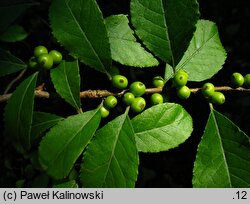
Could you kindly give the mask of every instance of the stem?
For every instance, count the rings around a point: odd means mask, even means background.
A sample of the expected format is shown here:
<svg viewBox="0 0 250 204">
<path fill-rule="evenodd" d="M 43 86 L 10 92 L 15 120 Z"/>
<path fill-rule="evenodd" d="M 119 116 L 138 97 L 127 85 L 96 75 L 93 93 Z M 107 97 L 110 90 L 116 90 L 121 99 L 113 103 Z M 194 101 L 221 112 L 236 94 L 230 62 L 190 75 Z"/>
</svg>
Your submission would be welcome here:
<svg viewBox="0 0 250 204">
<path fill-rule="evenodd" d="M 21 70 L 23 71 L 15 78 L 11 81 L 7 87 L 4 92 L 4 94 L 7 94 L 8 92 L 14 84 L 15 83 L 22 78 L 22 77 L 26 71 L 26 69 L 23 69 L 25 70 Z"/>
<path fill-rule="evenodd" d="M 79 114 L 83 113 L 83 112 L 82 108 L 78 109 L 77 110 L 78 115 Z"/>
<path fill-rule="evenodd" d="M 233 88 L 228 86 L 218 86 L 220 87 L 215 87 L 215 91 L 239 91 L 246 92 L 250 92 L 250 89 L 243 88 L 241 87 L 237 88 Z M 200 91 L 201 91 L 202 88 L 190 88 L 190 90 L 192 93 L 196 93 Z"/>
<path fill-rule="evenodd" d="M 80 98 L 102 98 L 113 95 L 114 96 L 121 97 L 129 90 L 127 89 L 124 90 L 120 92 L 111 92 L 107 90 L 88 90 L 80 92 Z M 230 91 L 245 92 L 250 93 L 250 89 L 243 88 L 241 87 L 237 88 L 233 88 L 228 86 L 221 86 L 219 87 L 215 87 L 215 90 L 218 91 Z M 50 93 L 46 91 L 44 91 L 40 89 L 36 89 L 35 92 L 35 97 L 40 98 L 48 98 L 50 97 Z M 147 90 L 146 88 L 145 94 L 160 93 L 162 92 L 162 88 L 148 88 Z M 5 95 L 0 95 L 0 102 L 2 102 L 6 101 L 10 98 L 12 94 L 3 94 Z M 201 88 L 191 88 L 190 91 L 194 94 L 199 93 L 197 92 L 201 91 Z"/>
<path fill-rule="evenodd" d="M 213 110 L 213 104 L 211 103 L 209 103 L 210 110 Z"/>
<path fill-rule="evenodd" d="M 130 108 L 130 106 L 127 106 L 126 109 L 125 113 L 128 115 Z"/>
</svg>

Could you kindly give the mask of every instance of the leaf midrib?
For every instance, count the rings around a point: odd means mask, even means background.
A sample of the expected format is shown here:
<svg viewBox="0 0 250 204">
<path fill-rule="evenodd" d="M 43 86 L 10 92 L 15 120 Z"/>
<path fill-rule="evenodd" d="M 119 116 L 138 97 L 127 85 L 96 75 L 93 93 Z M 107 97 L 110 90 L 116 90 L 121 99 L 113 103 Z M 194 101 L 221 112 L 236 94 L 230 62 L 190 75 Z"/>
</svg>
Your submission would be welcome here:
<svg viewBox="0 0 250 204">
<path fill-rule="evenodd" d="M 185 118 L 189 116 L 187 115 L 185 115 L 183 111 L 181 110 L 183 109 L 178 108 L 178 117 L 176 117 L 173 121 L 169 121 L 171 122 L 167 124 L 165 123 L 156 127 L 156 126 L 159 120 L 160 121 L 163 117 L 165 118 L 164 116 L 170 113 L 171 113 L 172 108 L 173 109 L 177 109 L 176 108 L 175 106 L 170 106 L 172 107 L 166 107 L 169 109 L 166 109 L 164 113 L 163 111 L 161 117 L 157 120 L 155 120 L 155 124 L 151 126 L 154 126 L 154 128 L 149 127 L 149 128 L 139 132 L 135 132 L 135 134 L 139 134 L 146 133 L 148 132 L 157 130 L 173 124 L 173 123 L 177 123 L 177 119 L 182 120 L 187 119 Z M 181 113 L 182 115 L 180 118 Z"/>
<path fill-rule="evenodd" d="M 82 28 L 79 24 L 72 11 L 68 3 L 65 2 L 66 5 L 74 21 L 81 32 L 89 45 L 94 53 L 94 54 L 98 60 L 101 65 L 104 72 L 107 73 L 107 72 L 105 68 L 105 66 L 102 62 L 95 50 L 88 38 L 85 33 L 82 29 Z"/>
<path fill-rule="evenodd" d="M 226 167 L 226 170 L 230 185 L 230 187 L 234 187 L 232 185 L 229 169 L 228 164 L 224 150 L 223 144 L 222 142 L 222 138 L 220 132 L 219 127 L 217 123 L 216 116 L 215 118 L 214 110 L 211 110 L 212 118 L 213 118 L 216 130 L 219 141 L 220 149 L 221 147 L 221 152 L 223 156 L 224 160 L 224 163 Z"/>
<path fill-rule="evenodd" d="M 78 109 L 79 109 L 79 107 L 73 95 L 71 88 L 69 84 L 68 76 L 66 72 L 66 65 L 64 61 L 63 70 L 66 82 L 66 85 L 69 91 L 69 92 L 74 104 L 75 104 L 75 108 Z"/>
<path fill-rule="evenodd" d="M 27 65 L 21 62 L 13 62 L 2 60 L 0 60 L 0 63 L 6 63 L 11 65 L 15 65 L 21 67 L 21 66 L 25 68 L 26 66 Z"/>
<path fill-rule="evenodd" d="M 114 143 L 113 148 L 113 150 L 110 156 L 110 158 L 108 162 L 106 163 L 108 167 L 106 173 L 105 171 L 104 178 L 102 184 L 106 183 L 107 174 L 108 174 L 110 167 L 113 157 L 115 157 L 115 155 L 114 155 L 118 140 L 119 140 L 120 133 L 124 124 L 126 120 L 127 116 L 126 115 L 124 116 L 125 118 L 122 123 L 122 124 L 119 129 L 119 132 L 118 130 L 116 136 L 117 134 L 117 136 Z M 127 114 L 126 112 L 125 114 Z"/>
<path fill-rule="evenodd" d="M 187 66 L 185 65 L 187 64 L 197 55 L 201 52 L 198 52 L 203 49 L 210 41 L 211 40 L 217 35 L 216 31 L 212 36 L 207 39 L 198 49 L 194 49 L 196 50 L 190 54 L 192 55 L 188 55 L 190 56 L 180 65 L 180 68 Z M 196 41 L 195 44 L 196 46 Z"/>
<path fill-rule="evenodd" d="M 173 70 L 175 71 L 175 62 L 173 54 L 171 40 L 169 34 L 169 30 L 167 24 L 166 13 L 164 9 L 163 1 L 161 0 L 161 4 L 162 12 L 164 16 L 164 23 L 166 30 L 166 36 L 168 40 L 167 41 L 168 44 L 171 57 Z"/>
<path fill-rule="evenodd" d="M 61 156 L 61 154 L 65 149 L 66 145 L 67 147 L 69 143 L 71 143 L 72 140 L 75 139 L 75 138 L 79 133 L 89 122 L 89 121 L 93 119 L 93 118 L 96 114 L 96 112 L 91 116 L 93 117 L 91 117 L 84 123 L 83 124 L 77 131 L 70 139 L 71 140 L 69 140 L 65 143 L 61 149 L 56 155 L 54 159 L 50 162 L 49 163 L 47 166 L 48 169 L 50 166 L 53 166 L 53 164 L 58 158 L 60 154 Z M 99 110 L 98 108 L 97 112 Z M 82 114 L 84 114 L 83 112 Z"/>
<path fill-rule="evenodd" d="M 46 125 L 47 124 L 51 124 L 49 123 L 54 122 L 58 121 L 58 122 L 62 120 L 63 120 L 63 118 L 59 118 L 57 119 L 53 119 L 38 123 L 34 125 L 33 126 L 34 129 L 39 127 L 40 126 Z"/>
<path fill-rule="evenodd" d="M 24 92 L 24 93 L 21 98 L 21 102 L 19 108 L 17 116 L 18 114 L 18 116 L 17 120 L 18 130 L 17 132 L 19 133 L 20 131 L 20 125 L 19 126 L 18 124 L 20 124 L 20 119 L 21 111 L 23 108 L 22 109 L 24 98 L 25 97 L 30 86 L 30 85 L 33 81 L 36 76 L 36 74 L 34 74 L 32 78 L 30 80 Z M 28 147 L 30 147 L 30 134 L 31 126 L 27 127 L 29 128 L 28 132 L 29 132 L 27 136 L 28 138 L 28 143 L 29 141 Z M 20 139 L 21 138 L 20 136 L 22 135 L 18 134 L 17 137 L 18 137 L 20 142 L 22 143 Z"/>
</svg>

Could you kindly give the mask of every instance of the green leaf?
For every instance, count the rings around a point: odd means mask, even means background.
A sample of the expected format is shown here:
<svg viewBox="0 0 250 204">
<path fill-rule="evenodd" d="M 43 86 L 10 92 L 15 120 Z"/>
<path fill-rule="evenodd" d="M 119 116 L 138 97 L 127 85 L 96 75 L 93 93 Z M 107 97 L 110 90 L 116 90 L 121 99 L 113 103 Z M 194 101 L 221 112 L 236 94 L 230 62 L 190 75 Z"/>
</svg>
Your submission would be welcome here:
<svg viewBox="0 0 250 204">
<path fill-rule="evenodd" d="M 23 188 L 25 183 L 25 179 L 20 179 L 16 181 L 16 188 Z"/>
<path fill-rule="evenodd" d="M 4 32 L 8 27 L 29 8 L 32 6 L 38 4 L 29 0 L 19 0 L 17 3 L 17 0 L 1 0 L 0 3 L 0 11 L 1 15 L 0 22 L 0 33 Z"/>
<path fill-rule="evenodd" d="M 68 181 L 60 184 L 54 185 L 53 184 L 53 188 L 78 188 L 78 185 L 75 180 L 70 180 L 72 181 Z"/>
<path fill-rule="evenodd" d="M 176 66 L 182 57 L 188 46 L 193 34 L 195 30 L 195 26 L 199 17 L 199 10 L 197 0 L 131 0 L 131 11 L 132 23 L 136 30 L 136 32 L 148 49 L 152 51 L 156 55 L 169 64 L 174 67 Z"/>
<path fill-rule="evenodd" d="M 111 58 L 110 47 L 107 35 L 107 31 L 104 22 L 102 14 L 95 0 L 81 0 L 77 1 L 63 0 L 54 0 L 52 3 L 49 14 L 51 22 L 52 29 L 54 35 L 61 44 L 69 51 L 71 55 L 80 59 L 81 61 L 97 70 L 106 73 L 109 77 L 108 71 L 111 65 Z"/>
<path fill-rule="evenodd" d="M 153 56 L 152 54 L 148 52 L 142 47 L 140 43 L 136 42 L 136 38 L 134 36 L 134 32 L 129 26 L 129 21 L 126 15 L 114 15 L 105 19 L 106 27 L 107 25 L 108 34 L 110 42 L 111 50 L 111 55 L 113 60 L 118 62 L 124 65 L 138 67 L 148 67 L 157 66 L 159 63 Z"/>
<path fill-rule="evenodd" d="M 28 34 L 24 29 L 24 28 L 18 25 L 12 25 L 14 26 L 10 26 L 5 32 L 0 35 L 0 40 L 6 42 L 16 42 L 24 40 L 28 35 Z"/>
<path fill-rule="evenodd" d="M 204 134 L 198 147 L 198 151 L 195 162 L 194 166 L 193 187 L 200 188 L 250 188 L 250 148 L 249 137 L 243 132 L 234 123 L 224 116 L 215 110 L 211 110 L 211 111 L 205 130 Z"/>
<path fill-rule="evenodd" d="M 81 173 L 80 175 L 81 181 L 84 187 L 134 187 L 135 183 L 137 179 L 138 169 L 138 162 L 139 164 L 138 153 L 136 147 L 133 128 L 129 119 L 126 112 L 110 122 L 102 128 L 97 131 L 94 138 L 91 142 L 83 156 L 83 162 L 81 166 Z"/>
<path fill-rule="evenodd" d="M 34 74 L 30 76 L 21 83 L 13 93 L 7 104 L 5 108 L 4 118 L 5 122 L 5 133 L 11 140 L 13 144 L 21 150 L 29 150 L 31 146 L 31 140 L 30 136 L 32 120 L 33 116 L 34 94 L 36 83 L 38 73 L 34 73 Z"/>
<path fill-rule="evenodd" d="M 173 67 L 168 64 L 166 64 L 165 69 L 164 78 L 166 82 L 170 79 L 173 78 L 174 74 L 174 72 Z"/>
<path fill-rule="evenodd" d="M 10 53 L 0 48 L 0 77 L 13 73 L 17 72 L 26 68 L 27 68 L 27 65 L 22 61 L 14 56 Z"/>
<path fill-rule="evenodd" d="M 31 132 L 31 140 L 34 141 L 37 139 L 40 134 L 57 124 L 57 123 L 63 119 L 63 118 L 53 114 L 41 112 L 34 112 L 33 116 L 33 120 Z"/>
<path fill-rule="evenodd" d="M 66 177 L 69 173 L 73 166 L 75 162 L 89 142 L 99 125 L 101 117 L 100 113 L 99 108 L 94 110 L 86 112 L 73 116 L 71 116 L 60 122 L 55 126 L 47 133 L 41 142 L 39 148 L 39 155 L 41 164 L 48 174 L 54 178 L 59 179 Z"/>
<path fill-rule="evenodd" d="M 222 67 L 226 59 L 226 53 L 221 43 L 219 36 L 217 27 L 215 23 L 205 20 L 200 20 L 197 24 L 197 29 L 194 35 L 186 52 L 180 62 L 177 66 L 177 69 L 182 69 L 186 70 L 189 74 L 189 81 L 202 81 L 210 78 L 218 72 Z"/>
<path fill-rule="evenodd" d="M 62 96 L 69 104 L 78 110 L 82 109 L 81 108 L 80 93 L 80 78 L 78 62 L 77 60 L 73 61 L 62 61 L 58 67 L 52 70 L 51 71 L 51 79 L 58 94 Z"/>
<path fill-rule="evenodd" d="M 166 103 L 157 105 L 145 110 L 145 111 L 135 117 L 131 121 L 134 128 L 136 141 L 138 150 L 142 152 L 155 152 L 166 151 L 179 145 L 189 138 L 191 134 L 193 129 L 192 124 L 192 118 L 180 105 L 171 103 Z"/>
<path fill-rule="evenodd" d="M 49 187 L 49 183 L 50 179 L 45 173 L 40 173 L 40 174 L 36 176 L 33 180 L 29 182 L 29 187 L 32 188 L 47 188 Z"/>
</svg>

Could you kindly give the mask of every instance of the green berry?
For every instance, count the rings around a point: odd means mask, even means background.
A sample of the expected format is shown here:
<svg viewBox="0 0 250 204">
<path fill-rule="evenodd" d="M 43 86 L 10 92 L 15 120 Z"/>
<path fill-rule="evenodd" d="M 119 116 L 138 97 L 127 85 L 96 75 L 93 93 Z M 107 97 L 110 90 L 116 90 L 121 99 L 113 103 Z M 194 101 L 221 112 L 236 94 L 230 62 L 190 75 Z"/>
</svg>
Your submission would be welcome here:
<svg viewBox="0 0 250 204">
<path fill-rule="evenodd" d="M 181 69 L 180 69 L 175 73 L 178 74 L 176 73 L 187 75 L 188 77 L 188 74 L 185 70 Z"/>
<path fill-rule="evenodd" d="M 135 98 L 134 94 L 133 94 L 130 92 L 126 92 L 123 97 L 122 100 L 124 104 L 129 106 L 130 105 L 131 105 Z"/>
<path fill-rule="evenodd" d="M 49 56 L 50 54 L 53 59 L 53 63 L 55 64 L 59 64 L 62 60 L 62 55 L 59 51 L 55 50 L 51 50 L 49 53 Z"/>
<path fill-rule="evenodd" d="M 205 97 L 209 97 L 213 94 L 215 89 L 214 90 L 214 85 L 211 83 L 205 83 L 202 88 L 202 93 Z"/>
<path fill-rule="evenodd" d="M 188 76 L 187 72 L 186 72 L 183 70 L 178 70 L 173 79 L 174 85 L 177 87 L 181 87 L 186 85 L 188 80 Z"/>
<path fill-rule="evenodd" d="M 34 56 L 30 58 L 28 64 L 28 66 L 32 69 L 36 69 L 38 66 L 37 60 L 35 56 Z"/>
<path fill-rule="evenodd" d="M 153 87 L 160 88 L 164 87 L 164 81 L 162 77 L 161 76 L 157 76 L 153 78 L 152 83 Z"/>
<path fill-rule="evenodd" d="M 236 72 L 232 74 L 231 78 L 231 82 L 234 87 L 241 87 L 244 83 L 244 76 L 243 78 L 242 74 Z"/>
<path fill-rule="evenodd" d="M 40 45 L 34 48 L 34 55 L 35 57 L 39 57 L 41 54 L 48 54 L 48 51 L 46 47 L 41 45 Z"/>
<path fill-rule="evenodd" d="M 104 100 L 104 104 L 105 108 L 110 109 L 114 108 L 117 104 L 117 98 L 114 96 L 109 96 Z"/>
<path fill-rule="evenodd" d="M 104 118 L 108 117 L 110 113 L 108 109 L 106 109 L 103 105 L 100 109 L 101 117 Z"/>
<path fill-rule="evenodd" d="M 136 97 L 138 98 L 135 98 L 131 105 L 131 109 L 134 113 L 138 113 L 143 111 L 146 105 L 146 103 L 145 99 L 141 97 Z"/>
<path fill-rule="evenodd" d="M 181 88 L 177 89 L 177 96 L 181 99 L 185 99 L 189 98 L 190 94 L 191 94 L 190 89 L 186 86 L 182 86 Z"/>
<path fill-rule="evenodd" d="M 116 88 L 121 89 L 125 89 L 127 87 L 128 83 L 128 81 L 126 77 L 122 75 L 115 75 L 114 77 L 113 75 L 112 81 L 112 85 Z"/>
<path fill-rule="evenodd" d="M 146 88 L 144 84 L 141 82 L 138 81 L 134 82 L 131 84 L 129 89 L 131 93 L 132 93 L 137 97 L 142 96 L 145 92 Z"/>
<path fill-rule="evenodd" d="M 47 54 L 42 54 L 37 58 L 38 64 L 40 64 L 43 68 L 48 69 L 50 69 L 53 65 L 53 57 L 52 59 L 51 55 Z"/>
<path fill-rule="evenodd" d="M 214 92 L 211 96 L 211 98 L 210 99 L 213 104 L 220 105 L 224 103 L 225 101 L 225 97 L 223 93 L 219 92 Z"/>
<path fill-rule="evenodd" d="M 250 88 L 250 74 L 248 74 L 244 76 L 244 85 L 246 88 Z"/>
<path fill-rule="evenodd" d="M 163 102 L 163 96 L 159 93 L 155 93 L 151 95 L 150 100 L 152 104 L 153 105 L 162 104 Z"/>
</svg>

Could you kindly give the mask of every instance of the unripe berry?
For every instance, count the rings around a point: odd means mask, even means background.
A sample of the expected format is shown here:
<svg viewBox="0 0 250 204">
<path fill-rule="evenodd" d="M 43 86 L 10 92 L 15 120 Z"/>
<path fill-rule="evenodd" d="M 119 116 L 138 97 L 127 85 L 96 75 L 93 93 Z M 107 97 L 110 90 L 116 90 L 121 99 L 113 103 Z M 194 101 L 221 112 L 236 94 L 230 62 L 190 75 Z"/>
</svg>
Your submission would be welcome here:
<svg viewBox="0 0 250 204">
<path fill-rule="evenodd" d="M 42 66 L 42 67 L 46 69 L 50 69 L 53 65 L 53 58 L 48 54 L 41 54 L 37 59 L 38 64 Z"/>
<path fill-rule="evenodd" d="M 206 97 L 208 98 L 209 97 L 213 94 L 215 89 L 214 90 L 214 85 L 211 83 L 205 83 L 202 88 L 202 94 Z"/>
<path fill-rule="evenodd" d="M 181 99 L 185 99 L 189 98 L 191 93 L 190 89 L 186 86 L 182 86 L 181 88 L 177 89 L 177 96 Z"/>
<path fill-rule="evenodd" d="M 34 56 L 30 58 L 28 64 L 28 66 L 32 69 L 36 69 L 38 66 L 37 60 L 35 56 Z"/>
<path fill-rule="evenodd" d="M 223 93 L 219 92 L 214 92 L 211 96 L 211 98 L 210 99 L 213 104 L 220 105 L 224 103 L 225 101 L 225 97 Z"/>
<path fill-rule="evenodd" d="M 110 113 L 108 109 L 106 109 L 103 105 L 100 109 L 101 117 L 104 118 L 108 117 Z"/>
<path fill-rule="evenodd" d="M 112 78 L 112 85 L 116 88 L 121 89 L 125 89 L 127 87 L 128 83 L 128 81 L 126 77 L 122 75 L 114 75 Z"/>
<path fill-rule="evenodd" d="M 151 95 L 150 100 L 152 104 L 153 105 L 162 104 L 163 102 L 163 96 L 159 93 L 155 93 Z"/>
<path fill-rule="evenodd" d="M 49 56 L 50 54 L 53 59 L 53 63 L 55 64 L 59 64 L 62 60 L 62 54 L 56 50 L 52 50 L 49 52 Z"/>
<path fill-rule="evenodd" d="M 39 57 L 41 54 L 48 54 L 48 51 L 46 47 L 41 45 L 40 45 L 34 48 L 34 55 L 35 57 Z"/>
<path fill-rule="evenodd" d="M 231 82 L 234 87 L 239 87 L 243 85 L 244 83 L 244 77 L 239 73 L 236 72 L 232 74 L 231 78 Z"/>
<path fill-rule="evenodd" d="M 131 105 L 135 98 L 134 94 L 133 94 L 130 92 L 126 92 L 123 97 L 122 100 L 124 104 L 128 106 Z"/>
<path fill-rule="evenodd" d="M 137 113 L 142 112 L 146 105 L 146 103 L 145 99 L 141 97 L 136 97 L 138 98 L 135 98 L 131 105 L 131 110 L 135 113 Z"/>
<path fill-rule="evenodd" d="M 246 88 L 250 88 L 250 74 L 246 74 L 248 75 L 245 75 L 244 80 L 244 85 Z"/>
<path fill-rule="evenodd" d="M 110 109 L 114 108 L 117 104 L 117 98 L 114 96 L 109 96 L 104 100 L 104 104 L 105 108 Z"/>
<path fill-rule="evenodd" d="M 134 82 L 131 84 L 129 89 L 131 93 L 132 93 L 137 97 L 142 96 L 145 92 L 146 88 L 144 84 L 141 82 L 138 81 Z"/>
<path fill-rule="evenodd" d="M 188 76 L 187 72 L 186 72 L 183 70 L 178 70 L 175 75 L 173 79 L 174 85 L 178 88 L 186 85 L 188 80 Z"/>
<path fill-rule="evenodd" d="M 153 78 L 152 83 L 153 87 L 160 88 L 164 87 L 164 81 L 162 77 L 161 76 L 157 76 Z"/>
</svg>

